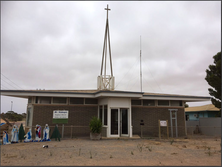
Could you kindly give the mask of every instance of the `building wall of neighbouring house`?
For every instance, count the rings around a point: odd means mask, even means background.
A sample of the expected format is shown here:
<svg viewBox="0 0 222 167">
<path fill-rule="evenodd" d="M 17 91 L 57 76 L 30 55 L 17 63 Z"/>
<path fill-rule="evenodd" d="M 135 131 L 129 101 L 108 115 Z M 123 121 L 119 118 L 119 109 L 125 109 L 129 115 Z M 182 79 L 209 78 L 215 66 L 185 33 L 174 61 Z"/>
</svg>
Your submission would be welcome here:
<svg viewBox="0 0 222 167">
<path fill-rule="evenodd" d="M 218 112 L 219 111 L 201 111 L 203 112 L 199 111 L 201 112 L 187 112 L 184 114 L 189 115 L 189 121 L 198 121 L 200 117 L 201 118 L 216 117 L 216 116 Z M 198 115 L 198 117 L 195 116 Z"/>
<path fill-rule="evenodd" d="M 46 123 L 50 126 L 51 130 L 50 134 L 52 134 L 52 132 L 56 124 L 58 124 L 59 130 L 61 134 L 62 132 L 62 124 L 57 123 L 53 123 L 53 111 L 56 110 L 69 110 L 68 123 L 64 123 L 65 128 L 64 129 L 64 137 L 70 137 L 71 133 L 71 125 L 74 126 L 80 126 L 78 127 L 72 127 L 72 135 L 73 137 L 80 136 L 89 136 L 90 132 L 89 125 L 91 118 L 98 115 L 98 106 L 96 105 L 51 105 L 53 104 L 46 105 L 38 104 L 34 104 L 33 107 L 32 134 L 33 140 L 35 137 L 35 128 L 36 124 L 42 125 L 41 126 L 43 131 Z"/>
<path fill-rule="evenodd" d="M 159 133 L 158 120 L 168 120 L 168 122 L 169 126 L 171 126 L 170 113 L 169 109 L 178 109 L 177 114 L 177 122 L 178 132 L 178 136 L 185 136 L 185 119 L 184 108 L 180 107 L 176 108 L 177 107 L 143 107 L 139 107 L 133 106 L 132 109 L 132 121 L 133 131 L 133 135 L 141 135 L 141 128 L 140 121 L 143 120 L 144 124 L 143 128 L 142 126 L 143 132 L 143 136 L 148 136 L 153 137 L 151 136 L 157 137 Z M 166 131 L 166 127 L 161 127 L 161 133 L 163 134 L 167 134 Z M 171 128 L 169 127 L 169 136 L 171 136 Z M 173 133 L 175 136 L 175 129 Z"/>
</svg>

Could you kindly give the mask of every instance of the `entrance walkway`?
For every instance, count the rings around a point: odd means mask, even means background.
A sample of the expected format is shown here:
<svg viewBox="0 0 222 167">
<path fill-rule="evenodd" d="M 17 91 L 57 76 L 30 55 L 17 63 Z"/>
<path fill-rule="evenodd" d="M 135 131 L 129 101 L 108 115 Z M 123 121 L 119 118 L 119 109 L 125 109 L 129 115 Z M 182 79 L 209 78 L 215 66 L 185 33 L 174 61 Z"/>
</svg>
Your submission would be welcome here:
<svg viewBox="0 0 222 167">
<path fill-rule="evenodd" d="M 133 135 L 133 137 L 129 138 L 131 137 L 102 137 L 102 141 L 103 140 L 116 139 L 114 140 L 118 139 L 122 140 L 131 139 L 138 139 L 142 138 L 138 135 Z"/>
</svg>

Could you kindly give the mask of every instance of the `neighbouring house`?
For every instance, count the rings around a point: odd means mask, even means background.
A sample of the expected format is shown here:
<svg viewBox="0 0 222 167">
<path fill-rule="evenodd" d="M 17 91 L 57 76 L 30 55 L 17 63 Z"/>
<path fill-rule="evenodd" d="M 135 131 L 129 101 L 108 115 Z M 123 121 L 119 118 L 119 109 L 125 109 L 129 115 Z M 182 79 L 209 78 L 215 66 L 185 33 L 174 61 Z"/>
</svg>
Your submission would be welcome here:
<svg viewBox="0 0 222 167">
<path fill-rule="evenodd" d="M 220 110 L 220 109 L 216 107 L 212 104 L 207 104 L 209 105 L 198 106 L 185 108 L 186 121 L 198 121 L 200 117 L 201 118 L 216 117 L 218 114 Z"/>
<path fill-rule="evenodd" d="M 169 133 L 172 137 L 186 135 L 185 118 L 184 106 L 185 102 L 209 101 L 211 97 L 193 96 L 183 95 L 161 94 L 145 92 L 136 92 L 119 90 L 115 90 L 115 80 L 113 74 L 111 57 L 109 33 L 108 18 L 108 5 L 107 8 L 107 16 L 101 68 L 101 72 L 97 79 L 97 89 L 91 90 L 1 90 L 1 95 L 23 98 L 28 99 L 28 102 L 26 116 L 26 128 L 32 128 L 32 132 L 34 137 L 34 129 L 37 123 L 43 127 L 47 124 L 50 126 L 55 126 L 56 124 L 60 127 L 65 126 L 64 136 L 89 136 L 90 132 L 89 125 L 90 120 L 94 115 L 100 118 L 102 122 L 102 137 L 120 137 L 124 136 L 130 137 L 141 134 L 141 126 L 144 127 L 143 135 L 158 136 L 158 120 L 168 120 L 169 127 L 171 127 Z M 107 75 L 106 66 L 106 59 L 110 60 L 110 75 Z M 109 59 L 107 53 L 108 49 L 109 51 Z"/>
</svg>

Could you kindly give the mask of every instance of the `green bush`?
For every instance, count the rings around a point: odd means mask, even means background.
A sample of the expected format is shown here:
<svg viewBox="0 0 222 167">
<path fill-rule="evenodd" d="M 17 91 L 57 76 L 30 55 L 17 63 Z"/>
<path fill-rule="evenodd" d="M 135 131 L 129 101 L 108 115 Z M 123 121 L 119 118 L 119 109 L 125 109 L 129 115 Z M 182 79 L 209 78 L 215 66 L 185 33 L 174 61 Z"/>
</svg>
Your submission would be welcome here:
<svg viewBox="0 0 222 167">
<path fill-rule="evenodd" d="M 96 117 L 93 117 L 90 122 L 90 129 L 92 133 L 101 133 L 102 129 L 102 123 L 100 119 Z"/>
</svg>

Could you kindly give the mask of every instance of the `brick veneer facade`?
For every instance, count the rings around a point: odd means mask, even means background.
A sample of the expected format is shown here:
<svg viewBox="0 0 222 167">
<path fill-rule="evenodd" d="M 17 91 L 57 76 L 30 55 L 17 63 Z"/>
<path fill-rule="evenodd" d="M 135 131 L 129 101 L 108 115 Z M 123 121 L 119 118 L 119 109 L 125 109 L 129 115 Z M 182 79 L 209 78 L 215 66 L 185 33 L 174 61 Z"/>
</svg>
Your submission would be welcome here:
<svg viewBox="0 0 222 167">
<path fill-rule="evenodd" d="M 50 104 L 48 105 L 38 104 L 34 104 L 33 107 L 33 121 L 32 125 L 34 126 L 37 124 L 41 125 L 43 131 L 45 124 L 47 124 L 52 127 L 50 127 L 50 135 L 51 135 L 56 124 L 57 123 L 52 123 L 53 117 L 53 110 L 68 110 L 69 112 L 69 116 L 68 121 L 69 122 L 64 124 L 65 128 L 64 129 L 64 136 L 70 137 L 71 133 L 71 125 L 74 126 L 83 126 L 81 127 L 72 127 L 72 135 L 73 137 L 80 136 L 89 136 L 90 132 L 89 126 L 90 120 L 93 116 L 97 116 L 98 110 L 98 106 L 96 105 L 54 105 Z M 32 135 L 34 139 L 35 137 L 35 130 L 34 132 L 35 127 L 33 127 L 32 130 Z M 62 124 L 58 124 L 60 133 L 62 132 Z"/>
<path fill-rule="evenodd" d="M 158 124 L 158 120 L 168 120 L 169 125 L 170 127 L 171 126 L 170 117 L 170 111 L 167 109 L 178 109 L 177 114 L 177 122 L 178 132 L 178 136 L 185 136 L 185 123 L 184 108 L 182 107 L 156 107 L 132 106 L 132 121 L 133 131 L 133 135 L 138 134 L 136 135 L 141 135 L 141 128 L 140 121 L 143 120 L 144 122 L 144 126 L 142 127 L 144 136 L 158 136 L 159 131 Z M 166 129 L 165 127 L 161 127 L 161 133 L 166 135 Z M 169 136 L 171 136 L 171 128 L 169 127 Z M 173 134 L 175 137 L 175 127 L 173 130 Z"/>
<path fill-rule="evenodd" d="M 69 114 L 68 123 L 64 124 L 65 128 L 64 129 L 64 137 L 71 137 L 72 132 L 72 137 L 87 136 L 90 134 L 89 123 L 91 118 L 98 115 L 98 105 L 67 105 L 37 104 L 33 104 L 33 120 L 32 125 L 34 126 L 37 124 L 42 125 L 42 131 L 47 123 L 50 127 L 51 131 L 50 132 L 50 137 L 56 124 L 52 122 L 53 114 L 53 110 L 68 110 Z M 133 135 L 138 134 L 136 135 L 141 135 L 141 130 L 140 121 L 143 120 L 145 125 L 143 127 L 143 136 L 158 136 L 159 129 L 158 128 L 158 120 L 168 120 L 170 126 L 171 126 L 170 117 L 170 111 L 167 109 L 178 109 L 177 114 L 177 118 L 178 136 L 185 136 L 185 122 L 184 107 L 158 107 L 136 106 L 132 106 L 132 117 Z M 164 126 L 161 130 L 161 134 L 166 134 L 166 129 Z M 32 131 L 33 139 L 35 138 L 35 130 L 34 132 L 35 127 L 32 127 Z M 106 136 L 106 130 L 103 126 L 102 136 Z M 58 124 L 60 133 L 62 133 L 62 124 Z M 169 126 L 169 134 L 171 137 L 171 129 Z M 71 125 L 74 126 L 82 126 L 80 127 L 72 127 L 71 131 Z M 173 129 L 174 137 L 175 135 L 175 129 Z"/>
</svg>

